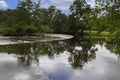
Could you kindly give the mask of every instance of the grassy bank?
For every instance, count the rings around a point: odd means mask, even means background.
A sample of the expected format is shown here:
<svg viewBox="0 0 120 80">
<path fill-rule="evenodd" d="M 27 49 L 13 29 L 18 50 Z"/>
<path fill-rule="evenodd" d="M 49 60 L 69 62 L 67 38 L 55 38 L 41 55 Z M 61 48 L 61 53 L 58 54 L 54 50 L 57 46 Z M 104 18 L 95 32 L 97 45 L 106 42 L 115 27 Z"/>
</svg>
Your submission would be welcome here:
<svg viewBox="0 0 120 80">
<path fill-rule="evenodd" d="M 91 32 L 90 34 L 88 30 L 86 30 L 83 32 L 87 35 L 91 34 L 89 35 L 94 36 L 109 36 L 110 34 L 110 32 L 104 31 L 103 31 L 99 33 L 97 32 L 99 31 L 91 31 Z"/>
</svg>

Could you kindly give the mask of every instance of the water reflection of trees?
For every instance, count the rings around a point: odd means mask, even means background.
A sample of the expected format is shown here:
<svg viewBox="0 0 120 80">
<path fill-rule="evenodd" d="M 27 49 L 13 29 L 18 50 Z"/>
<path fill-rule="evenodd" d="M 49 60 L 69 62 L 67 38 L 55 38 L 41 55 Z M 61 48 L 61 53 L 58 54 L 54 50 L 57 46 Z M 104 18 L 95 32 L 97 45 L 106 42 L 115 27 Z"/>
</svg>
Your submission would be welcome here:
<svg viewBox="0 0 120 80">
<path fill-rule="evenodd" d="M 120 57 L 120 41 L 116 40 L 118 41 L 114 40 L 111 40 L 105 43 L 107 44 L 105 45 L 107 49 L 111 51 L 111 53 L 113 53 L 119 56 L 117 57 Z"/>
<path fill-rule="evenodd" d="M 70 63 L 73 67 L 74 68 L 79 68 L 77 67 L 82 68 L 83 67 L 85 63 L 88 63 L 86 62 L 93 60 L 91 59 L 95 59 L 96 55 L 95 52 L 97 51 L 97 47 L 96 49 L 95 46 L 94 40 L 93 42 L 91 39 L 78 39 L 78 41 L 74 41 L 76 40 L 74 38 L 71 42 L 72 48 L 71 46 L 68 50 L 70 53 L 69 59 L 68 59 Z M 80 48 L 81 49 L 76 49 L 76 47 Z"/>
<path fill-rule="evenodd" d="M 59 41 L 56 41 L 40 43 L 39 42 L 26 44 L 20 44 L 8 45 L 4 45 L 0 46 L 0 52 L 4 52 L 9 54 L 13 53 L 17 55 L 19 65 L 30 66 L 32 63 L 33 62 L 39 63 L 39 56 L 43 55 L 47 55 L 50 59 L 54 59 L 54 55 L 58 55 L 64 52 L 64 51 L 68 51 L 70 53 L 69 56 L 68 60 L 70 64 L 71 64 L 73 68 L 81 68 L 83 67 L 86 62 L 87 64 L 87 62 L 92 60 L 95 59 L 96 55 L 96 53 L 94 53 L 98 50 L 95 47 L 95 46 L 99 41 L 99 40 L 87 38 L 77 38 L 75 39 Z M 77 48 L 82 48 L 80 49 L 75 49 Z"/>
</svg>

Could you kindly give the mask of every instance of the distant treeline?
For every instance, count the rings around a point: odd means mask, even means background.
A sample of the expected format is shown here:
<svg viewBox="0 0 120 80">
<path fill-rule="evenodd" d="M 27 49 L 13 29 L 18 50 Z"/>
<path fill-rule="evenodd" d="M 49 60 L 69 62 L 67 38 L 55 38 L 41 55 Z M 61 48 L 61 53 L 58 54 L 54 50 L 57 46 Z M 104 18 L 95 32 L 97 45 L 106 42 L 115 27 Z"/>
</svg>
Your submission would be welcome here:
<svg viewBox="0 0 120 80">
<path fill-rule="evenodd" d="M 34 35 L 44 33 L 67 33 L 75 35 L 81 35 L 83 34 L 85 30 L 89 30 L 90 33 L 92 30 L 100 32 L 103 31 L 107 31 L 111 33 L 111 35 L 112 35 L 116 36 L 111 38 L 115 38 L 119 36 L 120 36 L 120 0 L 96 0 L 96 6 L 92 8 L 91 7 L 86 1 L 87 0 L 74 0 L 73 4 L 70 7 L 70 14 L 68 15 L 66 15 L 63 13 L 53 5 L 48 8 L 41 8 L 40 5 L 40 0 L 36 1 L 38 2 L 34 2 L 31 0 L 18 0 L 18 3 L 16 9 L 14 9 L 0 10 L 0 34 L 3 35 L 19 36 L 28 35 Z"/>
</svg>

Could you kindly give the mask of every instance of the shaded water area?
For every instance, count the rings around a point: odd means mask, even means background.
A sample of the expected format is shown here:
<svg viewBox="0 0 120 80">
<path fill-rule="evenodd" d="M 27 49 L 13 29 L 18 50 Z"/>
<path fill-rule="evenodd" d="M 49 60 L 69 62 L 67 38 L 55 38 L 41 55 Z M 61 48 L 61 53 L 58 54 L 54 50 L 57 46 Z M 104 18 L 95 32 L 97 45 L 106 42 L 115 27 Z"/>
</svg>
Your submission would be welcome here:
<svg viewBox="0 0 120 80">
<path fill-rule="evenodd" d="M 2 37 L 0 48 L 0 80 L 120 80 L 120 62 L 119 55 L 116 55 L 118 54 L 112 52 L 110 48 L 111 48 L 112 43 L 108 43 L 104 40 L 106 39 L 98 38 L 91 38 L 77 37 L 79 38 L 74 38 L 66 40 L 60 39 L 62 40 L 52 40 L 40 42 L 39 40 L 36 41 L 32 40 L 33 42 L 26 41 L 22 41 L 18 39 L 14 39 L 8 38 L 3 40 L 3 38 Z M 8 43 L 13 43 L 14 41 L 14 44 L 10 44 Z"/>
</svg>

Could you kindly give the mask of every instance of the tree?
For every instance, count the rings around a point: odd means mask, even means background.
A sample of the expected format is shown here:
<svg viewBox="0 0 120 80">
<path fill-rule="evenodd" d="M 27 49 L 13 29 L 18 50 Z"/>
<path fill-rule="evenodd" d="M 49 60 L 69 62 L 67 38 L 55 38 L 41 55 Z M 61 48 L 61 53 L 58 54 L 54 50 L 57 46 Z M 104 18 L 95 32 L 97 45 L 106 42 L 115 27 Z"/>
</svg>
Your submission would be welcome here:
<svg viewBox="0 0 120 80">
<path fill-rule="evenodd" d="M 60 12 L 62 11 L 58 11 L 56 15 L 55 14 L 52 20 L 51 25 L 51 26 L 54 31 L 54 32 L 59 33 L 66 33 L 68 29 L 66 22 L 67 24 L 67 16 L 64 14 Z"/>
<path fill-rule="evenodd" d="M 119 36 L 118 34 L 120 33 L 120 19 L 119 21 L 120 17 L 120 0 L 96 0 L 96 4 L 99 5 L 95 8 L 99 9 L 99 13 L 98 13 L 100 21 L 99 24 L 100 22 L 99 28 L 102 32 L 102 30 L 106 30 L 110 32 L 111 32 L 112 38 L 115 38 L 117 41 Z"/>
<path fill-rule="evenodd" d="M 55 15 L 56 15 L 57 11 L 56 7 L 54 6 L 50 6 L 48 9 L 44 8 L 41 9 L 41 14 L 40 19 L 41 17 L 41 23 L 42 25 L 46 25 L 50 26 L 50 23 Z"/>
<path fill-rule="evenodd" d="M 18 1 L 17 10 L 16 8 L 17 12 L 18 13 L 20 14 L 16 14 L 16 16 L 18 20 L 17 22 L 20 24 L 20 23 L 24 25 L 30 25 L 32 20 L 31 15 L 32 17 L 33 5 L 31 0 L 21 0 L 23 1 L 19 0 Z"/>
<path fill-rule="evenodd" d="M 40 13 L 40 0 L 36 1 L 38 2 L 34 2 L 31 0 L 18 0 L 18 4 L 16 9 L 13 10 L 9 9 L 2 14 L 2 15 L 6 15 L 3 17 L 5 20 L 1 22 L 4 22 L 6 28 L 3 29 L 5 30 L 2 30 L 3 35 L 25 35 L 30 34 L 32 35 L 34 33 L 39 33 L 37 32 L 41 30 L 37 30 L 35 29 L 40 29 L 40 23 L 39 25 L 40 21 L 40 17 L 39 19 Z M 32 30 L 30 31 L 27 30 Z"/>
<path fill-rule="evenodd" d="M 73 4 L 70 6 L 70 10 L 74 16 L 74 18 L 77 18 L 75 19 L 80 20 L 80 18 L 82 18 L 85 11 L 86 7 L 87 4 L 85 0 L 74 0 Z"/>
<path fill-rule="evenodd" d="M 68 17 L 70 17 L 69 20 L 71 18 L 72 19 L 71 22 L 73 19 L 74 23 L 73 21 L 72 26 L 69 27 L 73 30 L 72 32 L 71 30 L 71 32 L 76 34 L 80 31 L 82 34 L 85 29 L 86 29 L 84 25 L 83 26 L 84 14 L 89 11 L 86 10 L 88 9 L 88 5 L 86 1 L 84 0 L 74 0 L 73 4 L 70 6 L 70 10 L 72 14 Z M 71 27 L 72 27 L 73 28 L 71 28 Z"/>
<path fill-rule="evenodd" d="M 47 9 L 48 13 L 48 18 L 50 19 L 47 19 L 51 22 L 57 11 L 56 7 L 52 5 L 53 6 L 51 6 Z"/>
<path fill-rule="evenodd" d="M 40 13 L 41 15 L 40 10 L 40 0 L 38 0 L 38 1 L 33 3 L 32 15 L 33 21 L 33 25 L 36 27 L 40 28 Z"/>
</svg>

